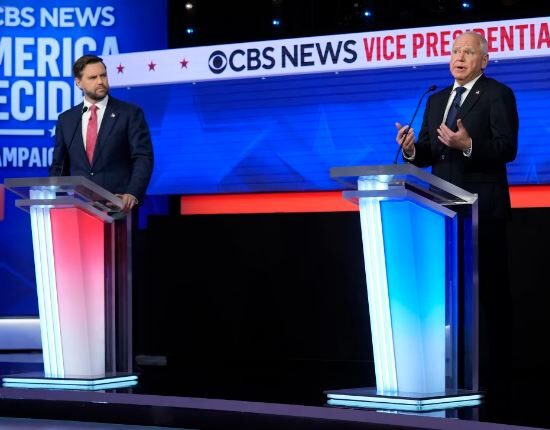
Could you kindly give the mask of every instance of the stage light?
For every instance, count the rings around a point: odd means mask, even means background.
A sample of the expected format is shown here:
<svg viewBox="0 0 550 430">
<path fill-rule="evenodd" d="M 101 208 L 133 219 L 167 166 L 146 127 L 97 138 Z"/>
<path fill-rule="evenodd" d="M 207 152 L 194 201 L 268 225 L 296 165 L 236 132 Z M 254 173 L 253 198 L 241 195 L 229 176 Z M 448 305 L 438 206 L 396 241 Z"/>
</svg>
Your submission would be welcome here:
<svg viewBox="0 0 550 430">
<path fill-rule="evenodd" d="M 272 25 L 275 26 L 280 26 L 280 20 L 278 19 L 273 19 L 272 21 Z"/>
<path fill-rule="evenodd" d="M 186 3 L 185 4 L 185 8 L 186 10 L 190 10 L 193 9 L 194 5 L 192 4 L 194 3 L 188 2 Z"/>
<path fill-rule="evenodd" d="M 465 9 L 470 9 L 471 7 L 471 3 L 469 2 L 462 2 L 462 8 Z"/>
<path fill-rule="evenodd" d="M 372 13 L 370 10 L 365 10 L 363 13 L 364 16 L 367 17 L 372 17 L 373 14 Z"/>
<path fill-rule="evenodd" d="M 186 32 L 189 36 L 190 35 L 194 34 L 194 28 L 190 27 L 189 26 L 186 30 Z"/>
</svg>

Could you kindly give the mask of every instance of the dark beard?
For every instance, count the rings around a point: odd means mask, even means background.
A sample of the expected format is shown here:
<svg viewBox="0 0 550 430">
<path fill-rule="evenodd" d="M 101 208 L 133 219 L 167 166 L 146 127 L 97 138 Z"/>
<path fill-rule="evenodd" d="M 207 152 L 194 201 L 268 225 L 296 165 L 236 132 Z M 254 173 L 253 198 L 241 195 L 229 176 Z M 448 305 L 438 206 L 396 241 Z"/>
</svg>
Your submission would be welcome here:
<svg viewBox="0 0 550 430">
<path fill-rule="evenodd" d="M 85 95 L 88 99 L 98 102 L 102 100 L 108 95 L 109 91 L 109 89 L 107 88 L 104 95 L 102 96 L 101 97 L 96 94 L 96 92 L 86 92 Z"/>
</svg>

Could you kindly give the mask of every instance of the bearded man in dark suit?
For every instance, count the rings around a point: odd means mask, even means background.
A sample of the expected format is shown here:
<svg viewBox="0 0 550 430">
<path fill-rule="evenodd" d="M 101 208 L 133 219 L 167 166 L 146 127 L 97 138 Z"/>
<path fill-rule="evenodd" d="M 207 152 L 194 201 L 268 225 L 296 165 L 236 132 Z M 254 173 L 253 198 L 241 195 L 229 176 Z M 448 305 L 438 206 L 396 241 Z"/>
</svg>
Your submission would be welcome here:
<svg viewBox="0 0 550 430">
<path fill-rule="evenodd" d="M 141 108 L 116 99 L 109 95 L 109 85 L 106 68 L 101 58 L 94 55 L 84 55 L 73 64 L 74 83 L 84 92 L 84 102 L 66 111 L 59 116 L 56 126 L 56 140 L 50 172 L 50 176 L 72 175 L 86 177 L 107 190 L 121 197 L 124 212 L 130 211 L 143 199 L 152 174 L 153 164 L 153 152 L 150 132 Z"/>
<path fill-rule="evenodd" d="M 115 220 L 115 283 L 114 302 L 117 334 L 116 363 L 118 371 L 131 372 L 133 359 L 132 346 L 132 310 L 131 295 L 132 239 L 136 217 L 131 216 L 132 211 L 144 197 L 152 174 L 153 164 L 153 151 L 150 132 L 141 108 L 116 99 L 109 95 L 109 85 L 106 68 L 101 58 L 94 55 L 84 55 L 73 64 L 74 83 L 83 91 L 84 99 L 82 103 L 64 112 L 59 116 L 56 126 L 56 138 L 50 176 L 83 176 L 121 198 L 121 212 L 115 211 L 111 214 Z"/>
<path fill-rule="evenodd" d="M 465 32 L 454 41 L 450 63 L 450 70 L 455 80 L 454 84 L 435 94 L 428 99 L 420 132 L 416 142 L 413 128 L 405 135 L 408 129 L 397 122 L 397 143 L 403 142 L 403 157 L 409 162 L 421 167 L 432 166 L 432 173 L 470 192 L 478 194 L 479 212 L 479 288 L 480 310 L 480 382 L 483 389 L 505 379 L 510 363 L 506 360 L 512 353 L 510 338 L 512 331 L 512 304 L 508 281 L 507 222 L 510 215 L 510 200 L 507 176 L 506 163 L 513 161 L 517 155 L 519 121 L 515 97 L 512 89 L 483 74 L 488 62 L 487 40 L 476 32 Z"/>
</svg>

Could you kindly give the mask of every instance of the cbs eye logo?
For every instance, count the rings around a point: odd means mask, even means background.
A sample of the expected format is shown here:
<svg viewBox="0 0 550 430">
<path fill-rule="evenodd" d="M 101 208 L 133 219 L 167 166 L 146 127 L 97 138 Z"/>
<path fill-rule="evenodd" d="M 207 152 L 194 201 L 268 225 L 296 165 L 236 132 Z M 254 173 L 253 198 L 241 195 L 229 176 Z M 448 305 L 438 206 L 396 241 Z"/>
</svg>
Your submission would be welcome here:
<svg viewBox="0 0 550 430">
<path fill-rule="evenodd" d="M 208 61 L 208 65 L 211 71 L 215 74 L 221 74 L 226 68 L 228 63 L 227 58 L 224 52 L 218 50 L 213 52 L 210 56 Z"/>
</svg>

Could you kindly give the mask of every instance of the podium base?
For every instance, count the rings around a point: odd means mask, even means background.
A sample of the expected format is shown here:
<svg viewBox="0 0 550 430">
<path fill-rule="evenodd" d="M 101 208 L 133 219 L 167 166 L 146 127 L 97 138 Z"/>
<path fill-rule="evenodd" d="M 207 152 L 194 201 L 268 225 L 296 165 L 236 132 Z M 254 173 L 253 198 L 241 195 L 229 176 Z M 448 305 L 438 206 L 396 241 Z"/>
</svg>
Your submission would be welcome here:
<svg viewBox="0 0 550 430">
<path fill-rule="evenodd" d="M 14 388 L 29 388 L 74 390 L 91 391 L 131 387 L 137 385 L 138 381 L 138 375 L 125 373 L 90 376 L 68 376 L 63 378 L 55 377 L 48 377 L 41 373 L 26 373 L 24 374 L 15 374 L 2 377 L 2 386 Z"/>
<path fill-rule="evenodd" d="M 409 393 L 401 392 L 380 394 L 375 387 L 364 387 L 348 389 L 325 391 L 327 398 L 327 405 L 334 406 L 361 407 L 361 408 L 424 412 L 464 407 L 471 407 L 480 405 L 483 397 L 482 393 L 476 391 L 466 390 L 446 390 L 445 392 L 431 393 Z"/>
</svg>

